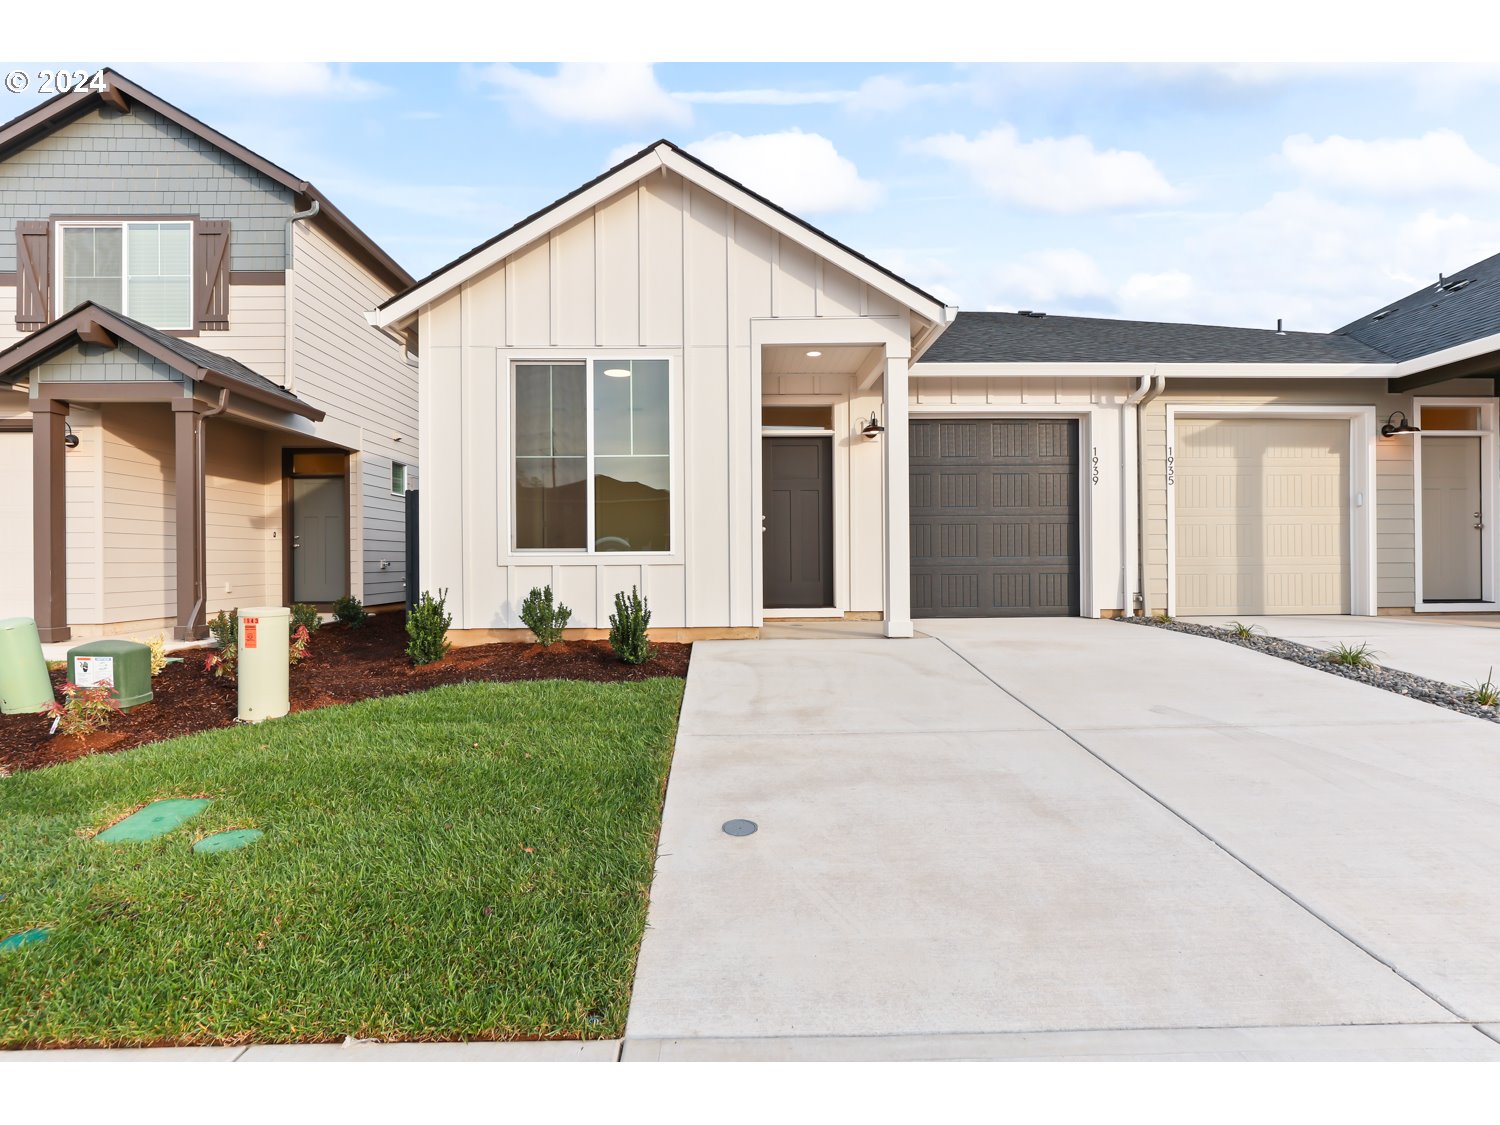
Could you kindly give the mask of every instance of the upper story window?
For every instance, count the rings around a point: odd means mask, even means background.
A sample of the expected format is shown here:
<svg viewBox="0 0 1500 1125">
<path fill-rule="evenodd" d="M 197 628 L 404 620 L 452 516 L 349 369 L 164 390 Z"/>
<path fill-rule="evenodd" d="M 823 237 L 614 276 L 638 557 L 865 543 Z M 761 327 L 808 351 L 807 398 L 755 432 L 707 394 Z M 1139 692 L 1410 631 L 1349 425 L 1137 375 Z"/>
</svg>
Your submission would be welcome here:
<svg viewBox="0 0 1500 1125">
<path fill-rule="evenodd" d="M 671 547 L 670 481 L 671 477 L 669 363 L 665 360 L 596 360 L 591 363 L 517 364 L 514 377 L 515 541 L 518 550 L 576 550 L 600 552 L 668 552 Z"/>
<path fill-rule="evenodd" d="M 58 226 L 57 269 L 60 314 L 89 299 L 158 329 L 187 331 L 194 327 L 193 294 L 193 224 L 189 222 L 60 222 Z"/>
</svg>

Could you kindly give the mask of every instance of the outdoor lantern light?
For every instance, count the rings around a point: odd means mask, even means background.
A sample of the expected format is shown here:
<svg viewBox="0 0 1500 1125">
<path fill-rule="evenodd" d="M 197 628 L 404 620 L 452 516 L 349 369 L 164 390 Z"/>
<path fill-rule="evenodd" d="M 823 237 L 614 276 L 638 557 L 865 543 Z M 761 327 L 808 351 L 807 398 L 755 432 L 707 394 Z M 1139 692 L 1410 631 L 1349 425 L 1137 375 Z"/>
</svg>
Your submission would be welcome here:
<svg viewBox="0 0 1500 1125">
<path fill-rule="evenodd" d="M 65 431 L 64 444 L 67 449 L 74 449 L 78 447 L 80 443 L 80 438 L 72 432 L 70 423 L 65 422 Z"/>
<path fill-rule="evenodd" d="M 1396 410 L 1390 415 L 1386 423 L 1382 427 L 1381 432 L 1382 436 L 1387 437 L 1397 436 L 1402 434 L 1417 433 L 1421 432 L 1419 427 L 1411 425 L 1404 411 Z M 1395 420 L 1400 417 L 1399 425 Z"/>
<path fill-rule="evenodd" d="M 870 418 L 864 425 L 861 432 L 863 437 L 867 440 L 874 440 L 878 438 L 880 434 L 884 432 L 884 428 L 878 421 L 873 411 Z"/>
</svg>

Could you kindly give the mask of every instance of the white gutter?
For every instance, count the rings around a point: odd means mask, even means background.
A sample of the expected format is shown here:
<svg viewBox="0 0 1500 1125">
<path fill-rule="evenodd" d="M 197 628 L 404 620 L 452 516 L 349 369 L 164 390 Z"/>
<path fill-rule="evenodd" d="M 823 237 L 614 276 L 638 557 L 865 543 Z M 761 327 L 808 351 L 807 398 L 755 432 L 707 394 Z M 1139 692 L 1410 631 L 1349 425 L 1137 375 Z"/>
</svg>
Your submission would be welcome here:
<svg viewBox="0 0 1500 1125">
<path fill-rule="evenodd" d="M 915 377 L 986 378 L 1014 378 L 1024 376 L 1064 378 L 1109 378 L 1137 380 L 1144 376 L 1188 377 L 1200 379 L 1384 379 L 1395 377 L 1399 368 L 1393 363 L 1166 363 L 1100 361 L 1083 363 L 1027 362 L 924 363 L 916 364 L 911 373 Z"/>
<path fill-rule="evenodd" d="M 1395 364 L 1392 373 L 1392 378 L 1400 378 L 1476 357 L 1500 350 L 1500 334 L 1493 334 Z"/>
</svg>

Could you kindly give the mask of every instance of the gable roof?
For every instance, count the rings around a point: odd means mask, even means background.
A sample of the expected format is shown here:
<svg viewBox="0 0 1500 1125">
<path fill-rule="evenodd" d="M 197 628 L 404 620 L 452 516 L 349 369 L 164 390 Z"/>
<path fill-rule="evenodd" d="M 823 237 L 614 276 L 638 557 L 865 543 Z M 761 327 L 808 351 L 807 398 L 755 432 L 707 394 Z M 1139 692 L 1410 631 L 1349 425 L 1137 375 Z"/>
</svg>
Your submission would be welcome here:
<svg viewBox="0 0 1500 1125">
<path fill-rule="evenodd" d="M 1126 363 L 1329 364 L 1391 363 L 1390 356 L 1353 338 L 1331 334 L 1188 324 L 997 312 L 961 312 L 916 365 L 944 363 Z"/>
<path fill-rule="evenodd" d="M 59 351 L 98 334 L 98 329 L 162 362 L 191 380 L 236 392 L 248 398 L 320 422 L 326 414 L 235 359 L 211 351 L 181 337 L 173 336 L 88 300 L 0 352 L 0 379 L 17 376 L 40 364 Z"/>
<path fill-rule="evenodd" d="M 131 104 L 137 102 L 292 191 L 301 210 L 317 203 L 319 212 L 314 221 L 323 221 L 333 237 L 396 291 L 412 285 L 412 276 L 309 182 L 298 177 L 108 68 L 103 71 L 105 90 L 78 90 L 58 95 L 0 125 L 0 161 L 85 114 L 106 104 L 126 112 Z"/>
<path fill-rule="evenodd" d="M 822 255 L 861 274 L 896 299 L 942 325 L 952 316 L 941 300 L 697 158 L 669 140 L 660 139 L 577 188 L 439 268 L 378 306 L 376 320 L 383 328 L 405 318 L 432 299 L 484 270 L 573 216 L 574 208 L 581 211 L 625 188 L 658 167 L 670 167 L 689 180 L 706 187 L 743 210 L 764 212 L 759 216 Z"/>
<path fill-rule="evenodd" d="M 1500 333 L 1500 253 L 1443 278 L 1340 328 L 1337 333 L 1375 347 L 1401 362 Z"/>
</svg>

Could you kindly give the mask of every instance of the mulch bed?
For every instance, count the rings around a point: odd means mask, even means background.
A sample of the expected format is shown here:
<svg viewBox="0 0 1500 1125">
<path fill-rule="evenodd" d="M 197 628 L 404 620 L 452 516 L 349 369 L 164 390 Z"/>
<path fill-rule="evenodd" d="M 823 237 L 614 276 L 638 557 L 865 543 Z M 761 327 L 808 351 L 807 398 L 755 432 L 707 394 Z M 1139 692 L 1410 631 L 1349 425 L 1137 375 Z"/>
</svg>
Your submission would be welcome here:
<svg viewBox="0 0 1500 1125">
<path fill-rule="evenodd" d="M 658 644 L 656 656 L 644 666 L 629 666 L 618 660 L 606 641 L 566 641 L 547 647 L 522 643 L 501 643 L 453 649 L 440 663 L 414 668 L 407 661 L 403 612 L 376 612 L 362 629 L 349 629 L 337 623 L 326 624 L 315 634 L 308 657 L 290 670 L 291 709 L 301 711 L 466 682 L 506 682 L 553 679 L 611 682 L 686 675 L 691 649 L 689 644 Z M 238 711 L 234 681 L 216 678 L 202 667 L 207 650 L 187 650 L 182 663 L 168 665 L 153 682 L 154 701 L 113 719 L 109 727 L 84 744 L 47 735 L 50 720 L 30 715 L 0 715 L 0 770 L 13 771 L 52 765 L 97 752 L 116 752 L 174 737 L 233 725 Z M 54 683 L 62 683 L 64 672 L 53 672 Z"/>
</svg>

